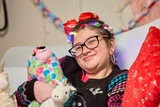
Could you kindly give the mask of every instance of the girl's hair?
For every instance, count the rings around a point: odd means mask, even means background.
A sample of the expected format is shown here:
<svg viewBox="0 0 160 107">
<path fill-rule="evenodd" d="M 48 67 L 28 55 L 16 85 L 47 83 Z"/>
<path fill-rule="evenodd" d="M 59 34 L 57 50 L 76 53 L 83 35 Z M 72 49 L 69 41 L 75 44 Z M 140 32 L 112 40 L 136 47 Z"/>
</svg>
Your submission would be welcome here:
<svg viewBox="0 0 160 107">
<path fill-rule="evenodd" d="M 84 28 L 80 28 L 81 26 L 81 25 L 85 24 L 88 26 L 86 27 L 92 30 L 93 30 L 100 35 L 105 35 L 109 37 L 105 38 L 104 39 L 108 45 L 108 41 L 111 39 L 114 39 L 113 33 L 108 30 L 104 28 L 104 25 L 106 25 L 103 21 L 95 19 L 87 19 L 87 20 L 80 22 L 72 29 L 72 32 L 77 32 L 82 29 Z M 93 24 L 90 24 L 94 22 L 97 22 L 101 25 L 97 27 L 98 26 L 94 26 Z"/>
</svg>

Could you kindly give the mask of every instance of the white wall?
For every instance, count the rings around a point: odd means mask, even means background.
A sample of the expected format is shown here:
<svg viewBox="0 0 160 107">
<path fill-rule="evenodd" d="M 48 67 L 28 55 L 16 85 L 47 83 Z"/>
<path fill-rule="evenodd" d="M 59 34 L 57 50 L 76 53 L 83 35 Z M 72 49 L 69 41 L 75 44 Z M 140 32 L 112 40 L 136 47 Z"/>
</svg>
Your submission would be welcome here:
<svg viewBox="0 0 160 107">
<path fill-rule="evenodd" d="M 0 59 L 1 59 L 6 50 L 14 46 L 28 46 L 49 45 L 60 45 L 67 44 L 67 40 L 66 37 L 63 32 L 55 28 L 55 26 L 47 19 L 42 16 L 42 12 L 38 9 L 38 7 L 33 4 L 32 0 L 6 0 L 7 4 L 8 15 L 9 21 L 9 25 L 8 29 L 4 32 L 0 32 Z M 128 21 L 132 18 L 132 14 L 129 6 L 124 10 L 122 14 L 122 18 L 118 17 L 118 16 L 115 11 L 116 11 L 116 7 L 120 2 L 121 0 L 118 1 L 114 0 L 98 0 L 100 1 L 94 0 L 42 0 L 49 10 L 57 16 L 60 17 L 63 22 L 66 22 L 68 19 L 77 18 L 80 13 L 86 11 L 91 11 L 97 13 L 103 21 L 104 21 L 110 25 L 116 30 L 118 30 L 121 25 L 124 24 L 128 23 Z M 0 20 L 0 24 L 2 24 L 4 20 L 3 21 L 1 17 Z M 2 0 L 0 0 L 1 3 Z"/>
</svg>

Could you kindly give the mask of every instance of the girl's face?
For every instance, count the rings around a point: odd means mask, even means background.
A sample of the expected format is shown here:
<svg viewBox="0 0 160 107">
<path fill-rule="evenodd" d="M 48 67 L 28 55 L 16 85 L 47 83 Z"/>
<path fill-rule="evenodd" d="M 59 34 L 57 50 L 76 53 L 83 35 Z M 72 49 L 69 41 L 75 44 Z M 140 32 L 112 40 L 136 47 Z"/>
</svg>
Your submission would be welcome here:
<svg viewBox="0 0 160 107">
<path fill-rule="evenodd" d="M 83 29 L 79 30 L 75 36 L 74 37 L 74 45 L 78 44 L 82 44 L 89 38 L 96 35 L 99 35 L 98 39 L 99 41 L 99 45 L 95 48 L 91 50 L 87 48 L 85 47 L 87 46 L 83 46 L 83 52 L 80 56 L 76 57 L 76 59 L 78 63 L 85 72 L 88 73 L 93 74 L 99 72 L 104 69 L 108 66 L 109 66 L 110 62 L 110 55 L 112 55 L 114 51 L 115 46 L 114 44 L 114 40 L 111 40 L 112 46 L 110 47 L 107 45 L 103 37 L 102 36 L 102 35 L 97 34 L 94 30 L 90 30 L 89 28 L 87 29 Z"/>
</svg>

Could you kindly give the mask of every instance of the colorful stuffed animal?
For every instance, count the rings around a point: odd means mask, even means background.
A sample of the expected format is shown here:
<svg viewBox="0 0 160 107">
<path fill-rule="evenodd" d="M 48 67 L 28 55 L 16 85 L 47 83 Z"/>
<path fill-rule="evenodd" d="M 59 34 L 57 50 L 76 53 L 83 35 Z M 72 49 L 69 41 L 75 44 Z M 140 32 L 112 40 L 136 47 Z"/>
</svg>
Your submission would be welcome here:
<svg viewBox="0 0 160 107">
<path fill-rule="evenodd" d="M 9 94 L 11 88 L 10 84 L 8 80 L 8 74 L 3 70 L 4 66 L 4 61 L 1 62 L 0 71 L 0 107 L 14 107 L 14 104 L 12 99 Z"/>
<path fill-rule="evenodd" d="M 66 80 L 65 76 L 64 76 L 58 60 L 58 59 L 54 53 L 53 53 L 48 49 L 44 46 L 39 46 L 41 47 L 36 47 L 30 57 L 28 61 L 28 79 L 31 80 L 36 78 L 37 80 L 48 83 L 53 85 L 57 84 L 56 83 L 55 79 L 61 81 L 62 81 Z"/>
<path fill-rule="evenodd" d="M 41 47 L 36 47 L 30 57 L 28 61 L 28 78 L 29 80 L 36 79 L 43 82 L 50 84 L 57 87 L 57 82 L 55 81 L 59 81 L 63 83 L 63 82 L 67 80 L 67 79 L 63 74 L 63 72 L 60 66 L 59 61 L 55 54 L 50 51 L 49 49 L 44 46 L 39 46 Z M 34 102 L 29 105 L 29 107 L 39 107 L 40 105 L 36 104 L 38 103 L 34 101 Z M 63 105 L 64 101 L 62 104 Z M 54 90 L 53 91 L 54 93 Z"/>
</svg>

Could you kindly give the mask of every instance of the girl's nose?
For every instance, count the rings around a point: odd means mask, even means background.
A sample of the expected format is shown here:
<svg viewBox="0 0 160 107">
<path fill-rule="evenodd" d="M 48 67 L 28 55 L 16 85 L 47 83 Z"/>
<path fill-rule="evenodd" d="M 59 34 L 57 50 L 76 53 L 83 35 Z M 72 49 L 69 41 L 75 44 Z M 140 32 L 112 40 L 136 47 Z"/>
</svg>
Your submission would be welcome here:
<svg viewBox="0 0 160 107">
<path fill-rule="evenodd" d="M 83 47 L 82 54 L 84 54 L 84 55 L 90 52 L 92 50 L 88 49 L 85 45 Z"/>
</svg>

